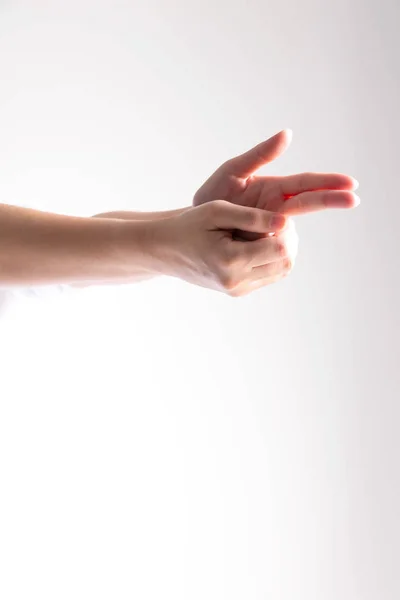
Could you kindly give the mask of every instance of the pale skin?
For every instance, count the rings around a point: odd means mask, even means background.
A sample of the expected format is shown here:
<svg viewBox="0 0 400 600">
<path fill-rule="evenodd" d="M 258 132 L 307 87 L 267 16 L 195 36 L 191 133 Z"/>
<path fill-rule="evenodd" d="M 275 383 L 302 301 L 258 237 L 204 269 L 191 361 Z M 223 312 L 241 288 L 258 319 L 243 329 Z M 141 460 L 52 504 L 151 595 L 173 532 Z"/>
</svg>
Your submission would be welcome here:
<svg viewBox="0 0 400 600">
<path fill-rule="evenodd" d="M 191 283 L 223 292 L 233 296 L 241 296 L 282 279 L 292 270 L 296 256 L 298 240 L 292 216 L 330 208 L 353 208 L 359 203 L 354 191 L 358 184 L 351 176 L 334 173 L 305 173 L 283 177 L 258 176 L 254 173 L 262 166 L 275 160 L 290 145 L 291 131 L 285 130 L 247 152 L 224 163 L 197 191 L 191 207 L 170 211 L 153 213 L 119 212 L 104 213 L 91 218 L 64 216 L 0 204 L 0 287 L 20 287 L 61 283 L 78 286 L 105 284 L 128 283 L 163 275 L 177 277 Z"/>
</svg>

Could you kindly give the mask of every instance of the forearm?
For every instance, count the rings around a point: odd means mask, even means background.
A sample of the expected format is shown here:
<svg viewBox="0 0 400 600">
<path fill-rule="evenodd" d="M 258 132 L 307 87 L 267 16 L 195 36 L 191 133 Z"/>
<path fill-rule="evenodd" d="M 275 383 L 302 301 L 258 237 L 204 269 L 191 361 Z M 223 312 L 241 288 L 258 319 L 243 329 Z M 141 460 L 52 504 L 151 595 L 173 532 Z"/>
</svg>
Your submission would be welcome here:
<svg viewBox="0 0 400 600">
<path fill-rule="evenodd" d="M 0 204 L 0 287 L 45 285 L 52 284 L 69 284 L 112 283 L 138 280 L 156 275 L 158 271 L 153 268 L 156 240 L 150 223 L 129 222 L 111 218 L 97 219 L 66 216 Z"/>
<path fill-rule="evenodd" d="M 158 220 L 168 218 L 172 216 L 177 216 L 190 209 L 187 207 L 178 209 L 166 211 L 152 212 L 121 211 L 116 211 L 97 214 L 92 216 L 95 218 L 108 218 L 124 220 L 143 221 L 147 221 Z"/>
</svg>

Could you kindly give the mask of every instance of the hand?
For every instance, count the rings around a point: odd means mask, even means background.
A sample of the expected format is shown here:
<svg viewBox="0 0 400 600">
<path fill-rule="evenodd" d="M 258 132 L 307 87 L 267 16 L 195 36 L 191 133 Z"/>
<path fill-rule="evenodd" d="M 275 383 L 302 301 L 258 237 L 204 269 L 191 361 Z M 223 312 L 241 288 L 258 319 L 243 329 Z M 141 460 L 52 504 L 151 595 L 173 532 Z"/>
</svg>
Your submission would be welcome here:
<svg viewBox="0 0 400 600">
<path fill-rule="evenodd" d="M 290 219 L 264 210 L 241 207 L 222 200 L 217 200 L 195 208 L 190 209 L 178 216 L 152 223 L 153 230 L 150 239 L 157 240 L 157 259 L 161 274 L 174 276 L 203 287 L 221 291 L 233 296 L 242 296 L 262 287 L 278 281 L 287 275 L 292 269 L 297 252 L 298 239 L 293 223 Z M 251 232 L 263 237 L 255 241 L 240 241 L 234 238 L 237 230 Z"/>
<path fill-rule="evenodd" d="M 239 156 L 229 160 L 219 167 L 195 194 L 193 202 L 194 207 L 216 199 L 222 199 L 238 205 L 253 207 L 284 214 L 291 216 L 329 208 L 353 208 L 359 203 L 359 199 L 353 192 L 358 186 L 357 181 L 348 175 L 333 173 L 304 173 L 286 176 L 255 176 L 254 171 L 278 158 L 287 149 L 291 142 L 291 130 L 284 130 Z"/>
</svg>

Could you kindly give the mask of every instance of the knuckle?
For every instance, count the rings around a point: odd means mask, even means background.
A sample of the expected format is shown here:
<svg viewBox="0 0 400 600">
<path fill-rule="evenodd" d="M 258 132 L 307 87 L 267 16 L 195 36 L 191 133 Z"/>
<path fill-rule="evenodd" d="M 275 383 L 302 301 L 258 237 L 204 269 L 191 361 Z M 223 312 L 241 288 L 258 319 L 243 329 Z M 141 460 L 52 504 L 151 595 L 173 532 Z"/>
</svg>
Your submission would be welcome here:
<svg viewBox="0 0 400 600">
<path fill-rule="evenodd" d="M 233 298 L 238 298 L 243 296 L 246 295 L 246 291 L 242 288 L 238 288 L 238 289 L 229 290 L 228 293 L 229 296 Z"/>
<path fill-rule="evenodd" d="M 224 290 L 228 291 L 232 291 L 238 286 L 240 282 L 240 278 L 238 274 L 235 269 L 227 268 L 225 264 L 219 271 L 218 278 L 220 284 Z"/>
<path fill-rule="evenodd" d="M 288 249 L 286 244 L 284 240 L 277 240 L 276 245 L 276 251 L 279 256 L 283 258 L 287 257 L 288 253 Z"/>
<path fill-rule="evenodd" d="M 226 203 L 224 200 L 221 200 L 217 199 L 219 200 L 214 200 L 209 202 L 204 205 L 205 207 L 206 213 L 211 217 L 213 217 L 221 214 L 225 207 Z"/>
<path fill-rule="evenodd" d="M 289 274 L 293 269 L 294 265 L 294 261 L 293 257 L 287 257 L 285 260 L 284 267 L 286 274 Z"/>
<path fill-rule="evenodd" d="M 238 285 L 238 281 L 236 277 L 235 277 L 231 274 L 223 274 L 220 279 L 222 287 L 226 290 L 232 294 L 237 286 Z"/>
<path fill-rule="evenodd" d="M 210 204 L 214 206 L 217 210 L 220 210 L 225 207 L 227 203 L 225 200 L 221 199 L 216 199 L 210 202 Z"/>
</svg>

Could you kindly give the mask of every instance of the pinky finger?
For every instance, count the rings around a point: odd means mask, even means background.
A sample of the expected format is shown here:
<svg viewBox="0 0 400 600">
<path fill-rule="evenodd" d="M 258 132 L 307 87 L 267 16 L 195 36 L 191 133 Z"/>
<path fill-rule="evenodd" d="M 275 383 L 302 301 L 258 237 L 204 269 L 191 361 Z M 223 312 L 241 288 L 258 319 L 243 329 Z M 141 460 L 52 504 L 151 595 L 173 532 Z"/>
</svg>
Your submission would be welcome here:
<svg viewBox="0 0 400 600">
<path fill-rule="evenodd" d="M 253 268 L 249 278 L 253 281 L 257 281 L 261 279 L 272 278 L 280 275 L 284 276 L 288 275 L 293 268 L 294 264 L 294 260 L 292 259 L 286 258 L 281 260 Z"/>
</svg>

